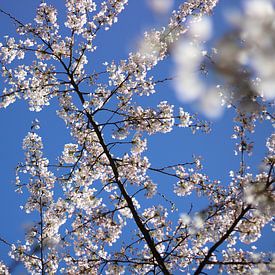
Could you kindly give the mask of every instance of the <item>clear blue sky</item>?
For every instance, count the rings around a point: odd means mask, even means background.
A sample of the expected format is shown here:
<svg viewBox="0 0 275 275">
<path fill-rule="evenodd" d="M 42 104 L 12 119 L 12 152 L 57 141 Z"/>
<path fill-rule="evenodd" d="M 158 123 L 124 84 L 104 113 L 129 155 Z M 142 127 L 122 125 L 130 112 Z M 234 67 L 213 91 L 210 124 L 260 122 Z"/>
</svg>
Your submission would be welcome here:
<svg viewBox="0 0 275 275">
<path fill-rule="evenodd" d="M 19 239 L 23 240 L 24 232 L 24 226 L 31 221 L 30 217 L 22 212 L 18 206 L 25 204 L 25 196 L 18 195 L 14 191 L 15 168 L 17 163 L 24 160 L 24 155 L 21 147 L 23 138 L 30 129 L 31 121 L 37 117 L 41 123 L 41 129 L 37 132 L 42 136 L 45 147 L 45 155 L 54 162 L 61 152 L 64 144 L 71 140 L 63 122 L 55 114 L 56 109 L 55 102 L 40 113 L 28 112 L 27 104 L 21 100 L 5 109 L 0 109 L 0 123 L 1 127 L 0 138 L 0 197 L 0 218 L 1 222 L 0 235 L 12 243 Z M 232 113 L 228 110 L 223 116 L 214 122 L 212 132 L 207 135 L 203 134 L 193 135 L 189 130 L 176 129 L 169 134 L 152 136 L 148 142 L 148 155 L 155 168 L 166 163 L 170 164 L 182 161 L 190 161 L 193 154 L 202 156 L 203 160 L 204 170 L 212 179 L 228 180 L 228 174 L 230 170 L 236 170 L 239 164 L 239 158 L 234 156 L 233 150 L 235 141 L 230 139 L 232 132 Z M 159 26 L 165 22 L 165 18 L 160 19 L 153 15 L 144 0 L 130 0 L 128 6 L 119 19 L 118 23 L 112 27 L 111 31 L 100 33 L 97 39 L 98 50 L 95 54 L 96 67 L 105 61 L 126 59 L 129 51 L 133 49 L 136 41 L 147 28 Z M 36 5 L 40 4 L 38 0 L 3 0 L 0 4 L 1 8 L 11 13 L 22 21 L 27 23 L 34 17 Z M 265 153 L 264 149 L 265 139 L 272 130 L 265 124 L 261 124 L 256 127 L 255 140 L 255 149 L 251 166 L 253 171 L 257 171 L 259 164 Z M 214 32 L 214 38 L 218 37 L 226 30 L 227 26 L 223 20 L 223 12 L 227 9 L 240 6 L 238 0 L 222 0 L 214 12 L 213 18 Z M 167 100 L 177 106 L 182 106 L 187 110 L 193 110 L 189 105 L 178 102 L 170 84 L 158 86 L 158 94 L 150 99 L 153 104 L 162 100 Z M 0 36 L 14 33 L 14 24 L 0 13 Z M 159 75 L 171 75 L 172 64 L 169 60 L 161 64 L 155 72 Z M 0 259 L 6 259 L 7 247 L 0 243 Z M 269 239 L 265 238 L 258 247 L 268 247 Z M 62 7 L 64 1 L 56 0 L 51 2 L 58 7 Z M 159 191 L 165 190 L 168 183 L 160 183 Z M 0 79 L 0 89 L 3 89 L 5 84 Z M 182 1 L 174 1 L 178 4 Z"/>
</svg>

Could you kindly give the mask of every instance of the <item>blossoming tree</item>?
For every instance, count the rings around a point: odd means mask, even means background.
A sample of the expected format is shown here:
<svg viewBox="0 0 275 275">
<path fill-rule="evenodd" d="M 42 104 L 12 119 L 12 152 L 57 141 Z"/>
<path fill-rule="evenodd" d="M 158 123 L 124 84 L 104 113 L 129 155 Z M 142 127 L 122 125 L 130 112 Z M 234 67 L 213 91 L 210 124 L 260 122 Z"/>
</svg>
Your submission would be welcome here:
<svg viewBox="0 0 275 275">
<path fill-rule="evenodd" d="M 60 22 L 56 8 L 42 1 L 38 8 L 33 22 L 26 24 L 2 9 L 1 16 L 8 16 L 16 25 L 19 38 L 5 37 L 0 45 L 1 70 L 5 85 L 1 95 L 0 108 L 6 108 L 20 98 L 28 102 L 30 111 L 38 112 L 43 108 L 51 108 L 50 102 L 58 99 L 59 105 L 56 114 L 63 120 L 72 138 L 71 143 L 65 144 L 57 163 L 52 163 L 44 156 L 42 138 L 38 135 L 39 121 L 34 121 L 23 142 L 25 161 L 16 168 L 16 183 L 18 193 L 27 192 L 28 198 L 24 206 L 24 212 L 36 214 L 37 220 L 26 232 L 25 239 L 15 244 L 1 237 L 1 242 L 10 247 L 10 257 L 21 264 L 30 274 L 53 274 L 61 272 L 68 274 L 172 274 L 183 273 L 204 274 L 210 269 L 233 274 L 268 274 L 275 270 L 271 253 L 256 252 L 252 249 L 240 249 L 240 243 L 252 244 L 260 238 L 263 227 L 272 222 L 274 207 L 274 164 L 275 134 L 266 139 L 266 156 L 263 162 L 263 169 L 256 176 L 249 172 L 247 157 L 253 150 L 251 139 L 257 121 L 273 122 L 271 99 L 275 98 L 274 43 L 275 10 L 273 0 L 255 0 L 247 2 L 243 14 L 234 16 L 235 31 L 223 37 L 213 50 L 205 50 L 203 45 L 207 37 L 208 19 L 219 0 L 186 0 L 172 13 L 167 26 L 146 32 L 137 52 L 130 53 L 127 60 L 105 62 L 101 71 L 93 71 L 92 58 L 100 44 L 100 33 L 112 27 L 127 6 L 127 0 L 65 0 L 66 16 L 65 22 Z M 185 130 L 208 132 L 211 127 L 196 115 L 191 114 L 182 108 L 174 111 L 174 106 L 163 100 L 156 106 L 146 107 L 144 97 L 157 93 L 156 85 L 171 79 L 156 80 L 149 72 L 165 59 L 169 59 L 172 53 L 176 62 L 175 86 L 180 98 L 184 100 L 203 98 L 202 104 L 211 115 L 216 115 L 221 105 L 229 107 L 235 114 L 234 137 L 237 141 L 236 153 L 241 157 L 239 170 L 230 172 L 231 182 L 222 182 L 211 179 L 203 173 L 200 157 L 156 168 L 146 156 L 147 140 L 154 134 L 171 132 L 176 126 Z M 176 212 L 178 207 L 163 194 L 161 200 L 157 194 L 158 185 L 171 176 L 175 185 L 168 188 L 183 200 L 190 194 L 195 194 L 197 200 L 206 198 L 208 206 L 197 211 Z M 200 73 L 207 77 L 206 71 L 219 76 L 220 82 L 213 88 L 202 82 Z M 1 261 L 0 274 L 9 274 L 13 269 Z M 158 182 L 154 182 L 153 174 L 159 174 Z M 172 207 L 166 208 L 162 201 L 171 203 Z"/>
</svg>

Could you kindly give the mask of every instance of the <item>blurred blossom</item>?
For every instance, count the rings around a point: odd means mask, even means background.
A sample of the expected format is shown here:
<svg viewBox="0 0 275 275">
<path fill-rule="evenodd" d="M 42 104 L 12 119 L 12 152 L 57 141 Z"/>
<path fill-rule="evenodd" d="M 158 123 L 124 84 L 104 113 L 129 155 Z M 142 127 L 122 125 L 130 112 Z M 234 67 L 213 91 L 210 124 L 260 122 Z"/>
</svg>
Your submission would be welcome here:
<svg viewBox="0 0 275 275">
<path fill-rule="evenodd" d="M 173 59 L 176 64 L 182 67 L 183 66 L 187 67 L 187 69 L 192 70 L 194 70 L 201 61 L 202 59 L 202 49 L 200 45 L 189 40 L 182 40 L 177 43 L 176 44 L 173 50 Z"/>
<path fill-rule="evenodd" d="M 182 40 L 175 44 L 173 51 L 173 59 L 176 64 L 175 73 L 176 77 L 174 82 L 174 86 L 178 99 L 185 102 L 190 102 L 196 100 L 202 93 L 204 89 L 203 83 L 199 80 L 197 71 L 203 57 L 201 48 L 199 44 L 188 41 Z"/>
<path fill-rule="evenodd" d="M 248 16 L 263 18 L 264 17 L 267 15 L 272 15 L 273 13 L 273 9 L 272 2 L 274 2 L 275 1 L 265 0 L 246 0 L 244 3 L 245 11 Z"/>
<path fill-rule="evenodd" d="M 222 106 L 222 100 L 218 89 L 209 86 L 201 79 L 201 66 L 207 52 L 205 49 L 203 44 L 212 36 L 212 23 L 209 17 L 203 17 L 195 18 L 189 22 L 189 30 L 184 38 L 178 42 L 176 44 L 173 49 L 173 59 L 176 65 L 175 68 L 175 73 L 176 77 L 174 83 L 174 87 L 179 101 L 188 102 L 196 101 L 201 111 L 210 118 L 215 118 L 221 115 L 223 107 Z"/>
<path fill-rule="evenodd" d="M 151 9 L 157 14 L 164 14 L 168 12 L 172 9 L 174 2 L 174 0 L 147 0 L 147 2 Z"/>
<path fill-rule="evenodd" d="M 222 114 L 223 105 L 232 106 L 232 104 L 238 107 L 240 111 L 247 113 L 258 113 L 262 111 L 261 101 L 271 100 L 275 99 L 275 0 L 243 0 L 243 12 L 233 11 L 228 11 L 226 15 L 233 27 L 231 32 L 226 34 L 221 38 L 216 46 L 216 52 L 207 52 L 204 45 L 211 37 L 212 33 L 212 24 L 210 18 L 205 16 L 201 17 L 195 17 L 188 22 L 187 31 L 184 35 L 183 39 L 176 43 L 172 49 L 172 54 L 175 65 L 175 72 L 176 78 L 174 82 L 174 87 L 179 100 L 185 102 L 195 102 L 202 112 L 210 118 L 215 118 Z M 201 71 L 208 72 L 211 68 L 222 77 L 221 81 L 225 83 L 228 88 L 221 91 L 212 88 L 213 84 L 218 86 L 222 84 L 217 82 L 210 85 L 202 78 Z M 206 56 L 212 61 L 207 63 L 205 56 Z M 205 71 L 203 65 L 208 66 Z"/>
<path fill-rule="evenodd" d="M 180 221 L 185 225 L 186 225 L 190 224 L 191 220 L 191 217 L 186 213 L 182 213 L 180 216 Z"/>
<path fill-rule="evenodd" d="M 203 93 L 204 87 L 203 83 L 198 79 L 196 75 L 191 72 L 186 71 L 183 69 L 179 71 L 177 71 L 177 77 L 174 82 L 174 86 L 176 93 L 177 96 L 180 101 L 187 102 L 191 102 L 197 99 Z"/>
<path fill-rule="evenodd" d="M 269 78 L 270 79 L 265 79 L 265 80 L 259 83 L 259 93 L 268 100 L 271 100 L 275 98 L 275 79 Z"/>
<path fill-rule="evenodd" d="M 255 73 L 258 81 L 254 83 L 253 88 L 260 96 L 267 100 L 271 100 L 275 98 L 275 69 L 274 65 L 275 61 L 275 12 L 274 5 L 275 1 L 271 0 L 251 0 L 247 1 L 244 1 L 243 10 L 243 14 L 236 12 L 232 12 L 226 15 L 232 24 L 239 30 L 234 39 L 228 40 L 227 38 L 227 43 L 222 43 L 219 48 L 222 58 L 219 63 L 223 62 L 224 67 L 227 67 L 227 70 L 233 69 L 232 66 L 233 62 L 236 62 L 234 66 L 237 67 L 245 66 Z M 237 41 L 241 41 L 241 47 L 237 42 Z"/>
<path fill-rule="evenodd" d="M 268 100 L 275 99 L 275 79 L 275 69 L 274 65 L 275 59 L 275 18 L 274 1 L 268 0 L 254 0 L 252 1 L 245 1 L 244 10 L 245 16 L 241 26 L 241 37 L 245 40 L 245 44 L 251 65 L 253 69 L 261 80 L 258 86 L 258 93 Z"/>
<path fill-rule="evenodd" d="M 190 35 L 199 40 L 200 41 L 205 41 L 211 38 L 212 32 L 212 22 L 210 18 L 206 16 L 201 17 L 197 18 L 190 22 L 189 36 Z"/>
<path fill-rule="evenodd" d="M 243 111 L 241 112 L 252 113 L 258 113 L 261 109 L 260 105 L 259 104 L 256 100 L 252 100 L 254 99 L 250 97 L 244 97 L 240 100 L 239 105 L 239 109 Z"/>
<path fill-rule="evenodd" d="M 193 220 L 193 224 L 195 228 L 200 229 L 203 227 L 204 223 L 203 219 L 202 218 L 198 213 L 197 216 L 196 214 Z"/>
<path fill-rule="evenodd" d="M 205 94 L 200 101 L 200 109 L 206 116 L 210 118 L 214 118 L 219 117 L 222 113 L 223 109 L 222 104 L 221 97 L 218 90 L 215 88 L 210 88 Z"/>
<path fill-rule="evenodd" d="M 246 52 L 241 52 L 240 49 L 239 45 L 236 44 L 236 37 L 232 35 L 226 35 L 226 36 L 222 38 L 219 42 L 217 46 L 217 53 L 215 56 L 215 62 L 217 65 L 219 70 L 221 70 L 224 75 L 228 77 L 232 77 L 232 73 L 236 73 L 237 72 L 238 64 L 242 62 L 242 64 L 246 62 L 248 58 Z"/>
</svg>

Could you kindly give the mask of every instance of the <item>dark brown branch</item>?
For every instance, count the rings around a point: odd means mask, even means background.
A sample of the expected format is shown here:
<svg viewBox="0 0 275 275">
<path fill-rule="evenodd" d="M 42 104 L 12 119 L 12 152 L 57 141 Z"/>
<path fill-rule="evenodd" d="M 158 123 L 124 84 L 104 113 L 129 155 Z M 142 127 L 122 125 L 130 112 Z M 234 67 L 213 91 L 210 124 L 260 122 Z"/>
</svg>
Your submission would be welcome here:
<svg viewBox="0 0 275 275">
<path fill-rule="evenodd" d="M 199 265 L 197 269 L 194 274 L 194 275 L 198 275 L 201 274 L 203 269 L 207 264 L 213 253 L 230 235 L 232 233 L 239 222 L 244 216 L 251 208 L 252 207 L 248 206 L 247 207 L 243 209 L 239 215 L 226 232 L 220 239 L 220 240 L 213 245 L 209 250 L 206 256 L 202 262 Z"/>
<path fill-rule="evenodd" d="M 94 120 L 92 115 L 86 110 L 86 115 L 96 134 L 98 139 L 109 162 L 114 175 L 115 180 L 123 196 L 126 201 L 129 208 L 138 227 L 145 239 L 147 244 L 158 264 L 163 274 L 171 274 L 168 270 L 165 265 L 164 260 L 156 249 L 156 245 L 148 230 L 144 225 L 137 212 L 131 198 L 128 194 L 122 182 L 121 182 L 117 167 L 115 162 L 109 151 L 109 150 L 104 140 L 98 125 Z M 85 100 L 83 96 L 73 78 L 73 75 L 69 73 L 68 69 L 65 67 L 68 72 L 72 85 L 75 89 L 75 90 L 79 97 L 82 104 L 84 104 Z"/>
</svg>

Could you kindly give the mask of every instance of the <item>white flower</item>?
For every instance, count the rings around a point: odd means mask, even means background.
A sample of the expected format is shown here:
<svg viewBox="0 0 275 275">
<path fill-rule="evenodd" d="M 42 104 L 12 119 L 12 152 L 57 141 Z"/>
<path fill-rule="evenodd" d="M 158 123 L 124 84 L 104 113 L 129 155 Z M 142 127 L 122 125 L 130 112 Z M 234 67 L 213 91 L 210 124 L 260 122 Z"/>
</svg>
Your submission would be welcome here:
<svg viewBox="0 0 275 275">
<path fill-rule="evenodd" d="M 77 159 L 75 155 L 76 151 L 77 151 L 78 145 L 76 144 L 68 143 L 70 144 L 65 144 L 63 153 L 62 158 L 62 160 L 66 163 L 74 163 Z"/>
<path fill-rule="evenodd" d="M 180 110 L 179 116 L 180 122 L 179 127 L 189 127 L 192 122 L 191 120 L 191 116 L 188 112 L 184 112 L 183 109 L 183 108 L 178 109 Z"/>
</svg>

